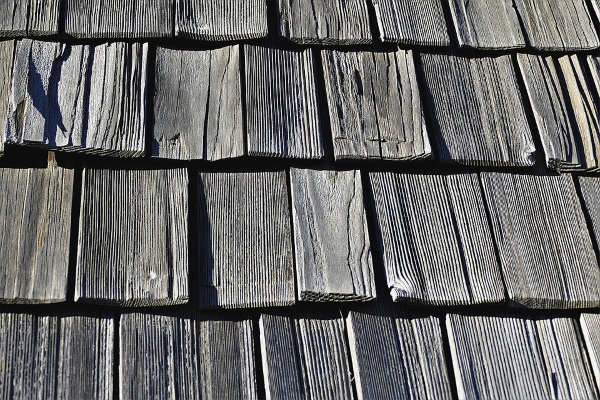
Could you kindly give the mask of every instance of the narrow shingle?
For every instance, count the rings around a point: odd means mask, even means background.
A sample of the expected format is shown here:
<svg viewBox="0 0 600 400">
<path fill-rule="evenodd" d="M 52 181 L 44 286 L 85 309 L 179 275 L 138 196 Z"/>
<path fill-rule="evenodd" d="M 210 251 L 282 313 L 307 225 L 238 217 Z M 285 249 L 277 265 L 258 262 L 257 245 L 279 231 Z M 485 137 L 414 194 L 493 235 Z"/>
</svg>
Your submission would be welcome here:
<svg viewBox="0 0 600 400">
<path fill-rule="evenodd" d="M 2 154 L 4 150 L 5 135 L 8 116 L 9 102 L 12 81 L 13 59 L 15 40 L 9 40 L 7 41 L 0 41 L 0 154 Z"/>
<path fill-rule="evenodd" d="M 586 347 L 596 379 L 598 387 L 600 388 L 600 314 L 581 314 L 580 321 L 583 336 L 585 341 Z"/>
<path fill-rule="evenodd" d="M 58 33 L 59 16 L 60 0 L 2 0 L 0 7 L 0 37 L 16 37 L 29 35 L 34 36 L 40 36 L 53 35 Z"/>
<path fill-rule="evenodd" d="M 591 233 L 595 236 L 597 243 L 600 243 L 600 202 L 597 200 L 600 199 L 600 178 L 596 177 L 588 177 L 580 176 L 578 179 L 583 201 L 582 205 L 586 210 L 592 224 L 592 229 Z"/>
</svg>

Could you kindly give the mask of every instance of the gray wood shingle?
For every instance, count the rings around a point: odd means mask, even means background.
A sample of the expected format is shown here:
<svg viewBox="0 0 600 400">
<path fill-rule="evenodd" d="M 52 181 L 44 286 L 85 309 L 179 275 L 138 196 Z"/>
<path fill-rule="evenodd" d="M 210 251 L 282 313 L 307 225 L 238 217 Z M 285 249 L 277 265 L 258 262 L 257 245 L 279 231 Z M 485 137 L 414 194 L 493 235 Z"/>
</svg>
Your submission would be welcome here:
<svg viewBox="0 0 600 400">
<path fill-rule="evenodd" d="M 323 158 L 324 154 L 318 109 L 313 57 L 311 49 L 297 50 L 289 50 L 248 45 L 244 47 L 245 52 L 247 132 L 248 155 L 261 156 L 274 156 L 296 158 Z"/>
<path fill-rule="evenodd" d="M 592 228 L 591 232 L 595 237 L 597 242 L 600 243 L 600 204 L 598 200 L 600 197 L 600 178 L 596 177 L 588 177 L 580 176 L 578 179 L 583 201 L 582 205 L 586 210 L 592 224 Z"/>
<path fill-rule="evenodd" d="M 198 178 L 198 202 L 200 251 L 199 274 L 200 308 L 241 308 L 292 305 L 295 300 L 291 228 L 285 172 L 257 172 L 253 173 L 201 173 Z"/>
<path fill-rule="evenodd" d="M 51 161 L 46 169 L 0 169 L 0 219 L 2 223 L 0 231 L 0 255 L 3 265 L 0 274 L 0 302 L 13 303 L 47 303 L 60 302 L 66 300 L 73 187 L 74 174 L 73 170 L 60 168 Z"/>
<path fill-rule="evenodd" d="M 302 399 L 327 399 L 331 400 L 352 398 L 351 380 L 345 333 L 344 319 L 339 314 L 337 318 L 318 314 L 306 316 L 291 317 L 262 314 L 259 322 L 262 360 L 265 379 L 266 398 L 271 399 L 295 398 Z"/>
<path fill-rule="evenodd" d="M 226 41 L 267 37 L 268 32 L 267 19 L 267 0 L 222 0 L 216 1 L 194 0 L 174 0 L 176 4 L 175 36 L 201 40 L 209 40 Z"/>
<path fill-rule="evenodd" d="M 157 157 L 187 160 L 196 159 L 217 160 L 245 155 L 240 73 L 239 46 L 235 45 L 206 51 L 176 50 L 157 47 L 154 105 L 153 156 Z"/>
<path fill-rule="evenodd" d="M 514 305 L 535 308 L 579 308 L 596 307 L 600 305 L 600 271 L 579 199 L 571 176 L 530 176 L 501 173 L 482 173 L 481 177 L 491 219 L 508 295 Z"/>
<path fill-rule="evenodd" d="M 581 315 L 580 320 L 581 327 L 587 350 L 591 363 L 592 369 L 594 372 L 596 379 L 597 386 L 600 388 L 600 314 L 594 314 L 589 313 Z"/>
<path fill-rule="evenodd" d="M 162 305 L 186 303 L 188 299 L 188 184 L 187 171 L 183 169 L 155 170 L 113 170 L 85 169 L 83 175 L 75 296 L 76 301 L 133 306 Z"/>
<path fill-rule="evenodd" d="M 297 169 L 291 168 L 290 173 L 291 193 L 295 244 L 298 298 L 305 301 L 343 301 L 370 300 L 375 297 L 375 288 L 366 215 L 364 207 L 360 171 L 321 171 Z"/>
<path fill-rule="evenodd" d="M 12 73 L 13 57 L 15 44 L 15 40 L 9 40 L 7 41 L 0 41 L 0 154 L 2 154 L 4 150 L 5 135 L 8 116 L 9 101 L 12 81 Z"/>
<path fill-rule="evenodd" d="M 388 286 L 394 301 L 405 300 L 437 305 L 496 303 L 504 301 L 504 292 L 500 270 L 496 257 L 478 178 L 476 174 L 452 175 L 408 175 L 375 172 L 370 174 L 370 178 L 375 202 L 376 226 Z"/>
<path fill-rule="evenodd" d="M 60 0 L 3 0 L 0 5 L 0 37 L 13 37 L 29 35 L 38 36 L 52 35 L 58 33 L 59 18 Z"/>
<path fill-rule="evenodd" d="M 421 58 L 425 77 L 426 95 L 428 96 L 433 123 L 433 130 L 438 146 L 439 156 L 442 161 L 479 165 L 533 166 L 535 150 L 531 132 L 525 112 L 512 61 L 509 55 L 494 57 L 468 58 L 449 55 L 421 54 Z"/>
<path fill-rule="evenodd" d="M 335 159 L 353 159 L 374 158 L 410 160 L 431 157 L 431 148 L 427 133 L 414 64 L 412 51 L 397 50 L 396 52 L 347 52 L 332 50 L 322 50 L 323 65 L 333 140 Z"/>
<path fill-rule="evenodd" d="M 106 154 L 128 157 L 143 155 L 145 142 L 147 44 L 110 43 L 93 46 L 85 45 L 72 45 L 26 40 L 18 42 L 15 58 L 6 136 L 9 143 L 38 145 L 48 148 Z"/>
<path fill-rule="evenodd" d="M 192 400 L 209 399 L 257 399 L 256 391 L 252 320 L 234 321 L 217 321 L 208 319 L 196 314 L 175 314 L 170 316 L 130 313 L 121 315 L 120 326 L 120 374 L 119 391 L 121 399 L 163 398 L 183 398 Z"/>
</svg>

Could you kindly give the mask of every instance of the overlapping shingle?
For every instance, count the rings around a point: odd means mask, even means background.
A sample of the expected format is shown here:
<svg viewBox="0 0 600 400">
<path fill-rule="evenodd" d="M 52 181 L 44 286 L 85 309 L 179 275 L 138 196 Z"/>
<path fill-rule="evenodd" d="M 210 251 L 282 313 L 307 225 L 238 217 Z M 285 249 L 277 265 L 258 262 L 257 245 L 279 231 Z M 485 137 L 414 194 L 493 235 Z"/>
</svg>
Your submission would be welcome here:
<svg viewBox="0 0 600 400">
<path fill-rule="evenodd" d="M 0 5 L 0 37 L 10 37 L 30 35 L 31 36 L 40 36 L 57 34 L 59 22 L 60 0 L 3 0 Z"/>
<path fill-rule="evenodd" d="M 252 329 L 252 322 L 248 320 L 236 321 L 230 320 L 216 321 L 194 314 L 173 314 L 172 316 L 131 313 L 121 315 L 120 328 L 120 372 L 119 393 L 121 399 L 160 398 L 182 398 L 194 400 L 205 399 L 257 399 Z"/>
<path fill-rule="evenodd" d="M 51 161 L 46 169 L 12 169 L 4 168 L 0 169 L 0 248 L 0 255 L 3 264 L 0 274 L 0 302 L 15 303 L 50 303 L 66 300 L 73 187 L 74 174 L 73 170 L 61 168 Z"/>
<path fill-rule="evenodd" d="M 33 41 L 26 39 L 18 43 L 16 51 L 6 136 L 9 143 L 38 145 L 49 148 L 125 156 L 142 156 L 145 144 L 145 129 L 147 44 L 110 43 L 93 46 L 85 45 L 70 45 L 48 42 Z"/>
<path fill-rule="evenodd" d="M 333 140 L 333 146 L 336 159 L 352 159 L 375 158 L 410 160 L 431 157 L 431 149 L 427 133 L 414 64 L 412 51 L 399 50 L 395 52 L 348 52 L 333 50 L 323 50 L 322 55 Z"/>
<path fill-rule="evenodd" d="M 298 299 L 306 301 L 338 301 L 369 300 L 375 298 L 375 287 L 366 216 L 364 208 L 360 171 L 320 171 L 297 169 L 292 168 L 290 172 L 291 192 L 298 288 Z"/>
<path fill-rule="evenodd" d="M 259 322 L 260 328 L 261 352 L 265 381 L 266 397 L 271 399 L 292 398 L 319 399 L 352 399 L 351 379 L 345 334 L 344 320 L 342 316 L 327 316 L 319 313 L 308 316 L 290 317 L 262 314 Z"/>
<path fill-rule="evenodd" d="M 378 172 L 369 174 L 375 203 L 376 227 L 388 286 L 394 301 L 406 300 L 438 305 L 493 303 L 504 301 L 504 291 L 477 175 L 471 174 L 443 176 L 439 175 L 407 175 Z"/>
<path fill-rule="evenodd" d="M 187 171 L 183 169 L 155 170 L 114 170 L 84 169 L 79 233 L 75 297 L 76 301 L 133 306 L 166 305 L 188 302 L 188 184 Z"/>
<path fill-rule="evenodd" d="M 591 232 L 595 237 L 597 243 L 600 243 L 600 202 L 597 200 L 600 199 L 600 178 L 596 177 L 588 177 L 580 176 L 578 179 L 583 201 L 582 205 L 586 210 L 592 224 Z"/>
<path fill-rule="evenodd" d="M 206 51 L 178 50 L 157 47 L 154 104 L 153 156 L 158 157 L 188 160 L 193 159 L 215 160 L 242 156 L 244 152 L 244 138 L 239 57 L 239 46 L 235 45 Z"/>
<path fill-rule="evenodd" d="M 200 266 L 199 287 L 201 308 L 234 308 L 293 305 L 295 299 L 291 228 L 285 172 L 253 172 L 248 173 L 200 173 L 198 181 L 198 199 L 200 254 Z"/>
<path fill-rule="evenodd" d="M 513 304 L 534 308 L 579 308 L 596 307 L 600 305 L 600 270 L 573 181 L 571 176 L 530 176 L 501 173 L 482 173 L 482 179 L 508 295 Z"/>
<path fill-rule="evenodd" d="M 2 154 L 4 150 L 5 135 L 8 116 L 9 101 L 12 79 L 12 74 L 13 56 L 15 43 L 12 39 L 7 41 L 0 41 L 0 154 Z"/>
<path fill-rule="evenodd" d="M 433 121 L 433 131 L 436 138 L 440 160 L 448 162 L 481 165 L 533 166 L 535 149 L 511 59 L 508 55 L 496 57 L 469 58 L 450 55 L 422 54 L 421 58 L 426 81 L 426 94 L 430 101 L 430 111 Z"/>
<path fill-rule="evenodd" d="M 581 314 L 580 321 L 583 336 L 585 341 L 586 347 L 596 379 L 598 387 L 600 388 L 600 314 Z"/>
</svg>

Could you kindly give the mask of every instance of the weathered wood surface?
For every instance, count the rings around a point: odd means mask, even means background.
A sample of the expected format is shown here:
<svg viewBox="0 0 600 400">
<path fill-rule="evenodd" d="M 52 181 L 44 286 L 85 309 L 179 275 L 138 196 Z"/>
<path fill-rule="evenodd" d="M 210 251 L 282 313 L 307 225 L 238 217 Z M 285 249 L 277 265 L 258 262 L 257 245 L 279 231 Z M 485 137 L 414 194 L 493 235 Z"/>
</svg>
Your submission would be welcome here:
<svg viewBox="0 0 600 400">
<path fill-rule="evenodd" d="M 584 0 L 514 0 L 513 3 L 523 27 L 526 41 L 530 46 L 540 50 L 579 50 L 594 49 L 600 47 L 600 41 L 594 27 L 593 20 Z"/>
<path fill-rule="evenodd" d="M 513 5 L 513 0 L 499 0 L 495 1 L 481 0 L 450 0 L 449 5 L 460 46 L 465 47 L 483 49 L 509 49 L 525 47 L 525 41 L 517 14 Z"/>
<path fill-rule="evenodd" d="M 510 56 L 471 58 L 432 54 L 421 54 L 421 58 L 425 77 L 426 94 L 430 101 L 434 135 L 436 140 L 441 161 L 480 165 L 491 165 L 530 166 L 534 164 L 534 143 L 525 112 L 512 61 Z"/>
<path fill-rule="evenodd" d="M 294 158 L 324 158 L 323 142 L 319 118 L 316 86 L 312 51 L 308 49 L 298 51 L 248 45 L 244 47 L 245 54 L 247 127 L 248 154 L 256 156 L 276 156 Z"/>
<path fill-rule="evenodd" d="M 227 41 L 266 37 L 268 33 L 267 18 L 267 0 L 225 0 L 215 1 L 193 0 L 175 0 L 176 6 L 175 35 L 181 37 L 202 40 Z"/>
<path fill-rule="evenodd" d="M 0 154 L 2 154 L 4 150 L 5 135 L 8 116 L 9 101 L 12 81 L 13 57 L 15 44 L 15 40 L 9 40 L 5 41 L 0 41 Z"/>
<path fill-rule="evenodd" d="M 599 94 L 600 92 L 600 57 L 598 56 L 588 55 L 587 60 L 588 66 L 591 73 L 591 80 L 588 85 L 592 86 L 593 85 L 596 89 Z"/>
<path fill-rule="evenodd" d="M 244 138 L 240 73 L 239 45 L 234 45 L 213 50 L 199 51 L 176 50 L 158 47 L 156 58 L 156 71 L 154 101 L 154 127 L 153 156 L 157 157 L 187 160 L 194 159 L 216 160 L 244 155 Z"/>
<path fill-rule="evenodd" d="M 198 203 L 200 250 L 199 273 L 200 308 L 234 308 L 280 306 L 290 305 L 295 302 L 293 254 L 288 198 L 285 172 L 259 172 L 255 173 L 200 173 L 198 181 Z"/>
<path fill-rule="evenodd" d="M 84 169 L 83 178 L 75 295 L 76 301 L 133 306 L 164 305 L 186 303 L 188 299 L 188 178 L 186 169 L 152 170 L 108 170 Z"/>
<path fill-rule="evenodd" d="M 60 0 L 3 0 L 0 5 L 0 37 L 16 37 L 29 35 L 36 36 L 52 35 L 58 33 L 59 15 Z"/>
<path fill-rule="evenodd" d="M 366 313 L 351 311 L 347 318 L 347 326 L 349 345 L 358 399 L 407 399 L 411 398 L 432 399 L 452 399 L 450 384 L 443 352 L 443 342 L 439 319 L 434 317 L 406 315 L 387 310 L 383 312 Z"/>
<path fill-rule="evenodd" d="M 292 212 L 294 229 L 298 298 L 304 301 L 343 301 L 370 300 L 375 297 L 375 286 L 366 215 L 364 205 L 360 171 L 324 171 L 306 170 L 291 168 L 290 173 Z"/>
<path fill-rule="evenodd" d="M 26 36 L 27 32 L 27 16 L 29 5 L 29 0 L 3 0 L 0 4 L 0 37 Z"/>
<path fill-rule="evenodd" d="M 173 0 L 115 0 L 95 1 L 65 0 L 65 31 L 67 35 L 78 38 L 140 38 L 171 37 L 174 23 L 173 6 Z"/>
<path fill-rule="evenodd" d="M 504 290 L 499 266 L 495 255 L 493 243 L 477 175 L 471 174 L 443 176 L 439 175 L 407 175 L 374 172 L 370 174 L 375 204 L 376 225 L 387 283 L 394 301 L 410 301 L 438 305 L 449 305 L 495 303 L 504 301 Z"/>
<path fill-rule="evenodd" d="M 596 177 L 588 177 L 580 176 L 578 179 L 583 201 L 582 205 L 586 210 L 592 224 L 592 232 L 596 238 L 596 242 L 600 244 L 600 203 L 598 200 L 600 197 L 600 178 Z"/>
<path fill-rule="evenodd" d="M 208 399 L 257 399 L 252 328 L 252 320 L 234 321 L 216 321 L 204 318 L 196 314 L 153 315 L 149 314 L 127 313 L 121 316 L 120 325 L 120 362 L 119 391 L 121 399 L 180 398 L 193 400 Z"/>
<path fill-rule="evenodd" d="M 372 37 L 370 29 L 369 18 L 366 0 L 306 0 L 302 1 L 288 0 L 278 0 L 278 12 L 279 34 L 295 42 L 303 44 L 338 44 L 343 45 L 372 43 Z"/>
<path fill-rule="evenodd" d="M 59 149 L 129 157 L 143 155 L 145 142 L 147 44 L 112 43 L 92 46 L 33 41 L 27 39 L 17 43 L 6 133 L 8 143 L 29 144 Z"/>
<path fill-rule="evenodd" d="M 441 0 L 421 0 L 417 1 L 405 0 L 371 0 L 375 10 L 381 40 L 385 42 L 392 42 L 413 45 L 438 46 L 449 46 L 450 42 L 443 11 Z"/>
<path fill-rule="evenodd" d="M 482 173 L 481 177 L 491 219 L 508 295 L 514 305 L 535 308 L 579 308 L 598 307 L 600 303 L 600 271 L 582 209 L 571 176 L 530 176 L 499 173 Z"/>
<path fill-rule="evenodd" d="M 322 50 L 323 65 L 333 140 L 335 159 L 359 159 L 376 158 L 410 160 L 431 157 L 431 147 L 429 142 L 413 58 L 413 52 L 401 50 L 394 52 L 348 52 L 332 50 Z"/>
<path fill-rule="evenodd" d="M 595 375 L 597 385 L 600 389 L 600 314 L 594 314 L 589 313 L 585 314 L 581 314 L 580 321 L 583 336 L 588 354 L 591 362 L 592 369 Z"/>
<path fill-rule="evenodd" d="M 338 318 L 314 313 L 315 315 L 290 317 L 274 315 L 262 314 L 259 323 L 263 374 L 265 378 L 266 399 L 328 399 L 332 400 L 352 398 L 352 392 L 349 359 L 346 348 L 344 319 L 338 314 Z"/>
<path fill-rule="evenodd" d="M 60 168 L 51 162 L 46 169 L 0 169 L 0 218 L 2 225 L 0 232 L 0 255 L 3 266 L 0 270 L 0 302 L 11 303 L 45 303 L 60 302 L 66 300 L 73 188 L 74 170 Z"/>
<path fill-rule="evenodd" d="M 112 399 L 114 322 L 112 317 L 103 316 L 95 317 L 71 316 L 66 317 L 48 316 L 39 316 L 28 314 L 0 314 L 0 397 L 6 399 L 89 399 Z"/>
<path fill-rule="evenodd" d="M 600 149 L 600 125 L 597 108 L 591 91 L 587 84 L 582 66 L 575 56 L 564 56 L 555 61 L 554 57 L 543 57 L 534 55 L 518 54 L 517 58 L 523 77 L 545 153 L 547 166 L 560 171 L 598 169 L 598 158 L 596 149 Z"/>
</svg>

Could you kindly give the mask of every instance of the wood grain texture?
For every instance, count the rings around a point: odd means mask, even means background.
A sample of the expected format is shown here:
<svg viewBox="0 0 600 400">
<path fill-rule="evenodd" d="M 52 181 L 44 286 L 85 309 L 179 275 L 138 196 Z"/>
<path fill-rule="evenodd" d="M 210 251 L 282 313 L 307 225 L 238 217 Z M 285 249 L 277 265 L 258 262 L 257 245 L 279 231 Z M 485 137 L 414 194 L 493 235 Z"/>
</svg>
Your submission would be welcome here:
<svg viewBox="0 0 600 400">
<path fill-rule="evenodd" d="M 385 42 L 392 42 L 413 45 L 436 46 L 449 46 L 450 42 L 443 11 L 441 0 L 421 0 L 417 2 L 409 0 L 371 0 L 374 7 L 379 29 L 380 39 Z"/>
<path fill-rule="evenodd" d="M 133 306 L 166 305 L 186 303 L 188 299 L 188 178 L 186 169 L 152 170 L 111 170 L 85 169 L 83 175 L 75 296 L 76 301 Z"/>
<path fill-rule="evenodd" d="M 90 398 L 112 400 L 114 322 L 111 316 L 86 317 L 80 316 L 38 316 L 30 314 L 12 314 L 2 313 L 0 317 L 0 397 L 8 399 L 74 399 Z"/>
<path fill-rule="evenodd" d="M 5 135 L 8 116 L 9 101 L 12 81 L 12 73 L 13 57 L 15 44 L 15 40 L 8 40 L 6 41 L 0 41 L 0 154 L 2 154 L 4 150 Z"/>
<path fill-rule="evenodd" d="M 590 236 L 571 175 L 555 176 L 530 176 L 501 173 L 482 173 L 481 177 L 491 219 L 508 295 L 513 305 L 534 308 L 581 308 L 596 307 L 600 305 L 600 271 Z"/>
<path fill-rule="evenodd" d="M 290 0 L 278 0 L 278 12 L 279 34 L 295 42 L 303 44 L 336 44 L 343 45 L 372 43 L 372 39 L 369 22 L 369 18 L 366 0 L 304 0 L 300 1 Z"/>
<path fill-rule="evenodd" d="M 66 301 L 67 282 L 74 172 L 69 169 L 63 169 L 52 163 L 45 169 L 0 169 L 0 219 L 2 223 L 0 230 L 0 256 L 4 262 L 0 273 L 0 302 L 9 303 L 49 303 Z"/>
<path fill-rule="evenodd" d="M 597 107 L 581 65 L 576 56 L 565 56 L 558 58 L 519 54 L 517 58 L 525 83 L 545 152 L 547 167 L 561 171 L 598 169 L 599 163 L 596 149 L 600 149 L 600 126 Z"/>
<path fill-rule="evenodd" d="M 367 313 L 350 311 L 347 320 L 348 339 L 358 399 L 408 399 L 413 398 L 452 399 L 449 379 L 443 352 L 442 335 L 439 318 L 405 314 L 394 311 L 387 310 L 383 312 L 375 312 Z"/>
<path fill-rule="evenodd" d="M 373 172 L 370 176 L 375 205 L 377 235 L 388 285 L 393 301 L 413 301 L 427 304 L 448 305 L 495 303 L 504 301 L 504 290 L 477 175 L 473 174 L 455 175 L 408 175 Z"/>
<path fill-rule="evenodd" d="M 42 146 L 46 148 L 130 157 L 143 156 L 145 141 L 147 44 L 112 43 L 92 46 L 33 41 L 26 39 L 18 43 L 16 50 L 6 135 L 8 143 Z"/>
<path fill-rule="evenodd" d="M 266 37 L 268 33 L 267 18 L 267 0 L 223 0 L 215 1 L 193 0 L 174 0 L 176 5 L 175 36 L 201 40 L 227 41 L 249 39 Z"/>
<path fill-rule="evenodd" d="M 521 22 L 528 45 L 540 50 L 578 50 L 595 49 L 600 46 L 600 41 L 594 27 L 593 20 L 584 0 L 514 0 L 514 6 Z"/>
<path fill-rule="evenodd" d="M 431 148 L 426 128 L 415 69 L 412 51 L 399 50 L 395 52 L 348 52 L 333 50 L 322 50 L 323 65 L 333 140 L 334 154 L 337 159 L 359 159 L 378 158 L 394 160 L 411 160 L 431 157 Z"/>
<path fill-rule="evenodd" d="M 375 296 L 375 286 L 366 215 L 364 206 L 360 171 L 326 171 L 304 170 L 292 168 L 290 172 L 291 192 L 295 247 L 298 295 L 299 300 L 308 301 L 343 301 L 372 300 Z"/>
<path fill-rule="evenodd" d="M 291 226 L 285 172 L 260 172 L 256 173 L 201 173 L 198 178 L 198 203 L 200 250 L 200 274 L 199 278 L 200 294 L 200 308 L 234 308 L 280 306 L 290 305 L 295 302 Z"/>
<path fill-rule="evenodd" d="M 94 1 L 65 0 L 65 31 L 67 35 L 77 38 L 142 38 L 171 37 L 174 25 L 173 0 L 116 0 Z"/>
<path fill-rule="evenodd" d="M 598 56 L 589 55 L 587 58 L 587 63 L 589 68 L 591 79 L 588 85 L 595 87 L 597 93 L 600 93 L 600 57 Z"/>
<path fill-rule="evenodd" d="M 595 377 L 597 386 L 600 388 L 600 314 L 585 313 L 587 314 L 581 314 L 580 321 L 582 333 Z"/>
<path fill-rule="evenodd" d="M 247 128 L 248 154 L 255 156 L 271 156 L 295 158 L 324 158 L 323 142 L 318 111 L 317 96 L 312 51 L 308 49 L 298 51 L 248 45 L 244 47 L 245 57 Z"/>
<path fill-rule="evenodd" d="M 30 0 L 3 0 L 0 4 L 0 37 L 12 37 L 25 36 L 27 33 L 27 16 Z"/>
<path fill-rule="evenodd" d="M 436 140 L 441 161 L 478 165 L 488 165 L 533 166 L 535 149 L 530 128 L 526 116 L 512 61 L 510 56 L 471 58 L 432 54 L 420 54 L 425 77 L 426 95 L 429 99 L 434 135 Z"/>
<path fill-rule="evenodd" d="M 320 314 L 292 317 L 262 314 L 259 320 L 261 349 L 266 395 L 266 399 L 327 399 L 332 400 L 352 398 L 352 392 L 349 359 L 346 348 L 344 319 L 339 315 L 335 317 Z"/>
<path fill-rule="evenodd" d="M 244 138 L 240 70 L 239 46 L 235 45 L 206 51 L 176 50 L 158 47 L 156 58 L 156 70 L 154 100 L 154 126 L 153 157 L 188 160 L 195 159 L 216 160 L 244 156 Z M 208 73 L 199 73 L 199 71 L 208 71 Z"/>
<path fill-rule="evenodd" d="M 172 398 L 181 398 L 193 400 L 208 399 L 257 399 L 252 328 L 252 320 L 232 321 L 224 321 L 212 320 L 196 314 L 173 313 L 169 315 L 159 315 L 132 313 L 126 313 L 121 316 L 120 325 L 120 360 L 119 393 L 121 399 Z"/>
<path fill-rule="evenodd" d="M 578 179 L 582 197 L 583 200 L 582 205 L 586 210 L 592 225 L 591 233 L 595 236 L 597 243 L 600 243 L 600 204 L 598 201 L 600 194 L 600 178 L 596 177 L 589 177 L 579 176 Z"/>
<path fill-rule="evenodd" d="M 53 35 L 58 33 L 59 15 L 60 0 L 3 0 L 0 5 L 0 37 L 38 36 Z"/>
<path fill-rule="evenodd" d="M 517 14 L 513 5 L 513 0 L 500 0 L 496 1 L 478 0 L 449 0 L 449 6 L 460 46 L 481 49 L 509 49 L 525 47 L 525 41 Z"/>
</svg>

